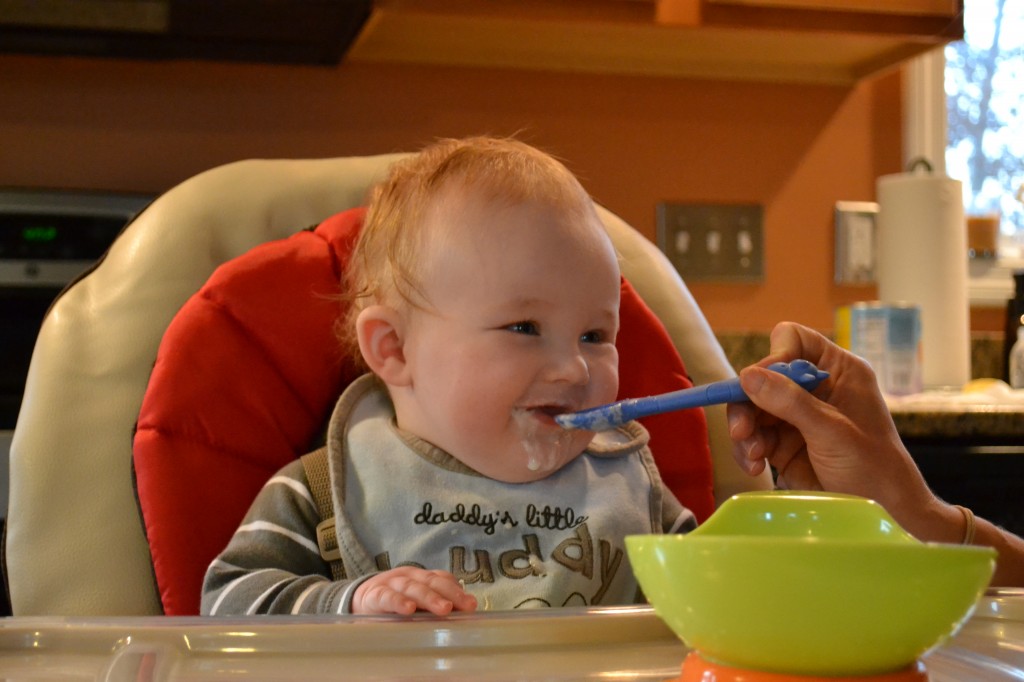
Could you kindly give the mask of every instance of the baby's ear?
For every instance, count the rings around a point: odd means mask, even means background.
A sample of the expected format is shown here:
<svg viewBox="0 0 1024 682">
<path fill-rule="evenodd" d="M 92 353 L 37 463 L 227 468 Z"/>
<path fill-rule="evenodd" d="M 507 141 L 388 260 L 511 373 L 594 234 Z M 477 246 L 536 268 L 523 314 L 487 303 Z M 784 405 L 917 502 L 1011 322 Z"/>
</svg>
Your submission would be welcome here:
<svg viewBox="0 0 1024 682">
<path fill-rule="evenodd" d="M 360 312 L 356 320 L 356 332 L 360 351 L 369 368 L 389 386 L 402 386 L 408 383 L 403 345 L 404 341 L 403 318 L 393 307 L 382 305 L 372 305 Z"/>
</svg>

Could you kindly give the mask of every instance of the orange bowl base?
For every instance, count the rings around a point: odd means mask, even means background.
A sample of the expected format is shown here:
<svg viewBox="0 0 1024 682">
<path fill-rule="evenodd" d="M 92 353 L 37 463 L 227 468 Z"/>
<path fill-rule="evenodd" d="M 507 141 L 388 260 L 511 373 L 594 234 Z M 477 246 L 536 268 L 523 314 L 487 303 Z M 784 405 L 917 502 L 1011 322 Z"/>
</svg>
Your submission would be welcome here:
<svg viewBox="0 0 1024 682">
<path fill-rule="evenodd" d="M 829 677 L 767 672 L 736 668 L 708 661 L 697 652 L 692 652 L 687 655 L 682 667 L 682 676 L 670 682 L 928 682 L 929 677 L 922 663 L 916 662 L 904 670 L 873 675 Z"/>
</svg>

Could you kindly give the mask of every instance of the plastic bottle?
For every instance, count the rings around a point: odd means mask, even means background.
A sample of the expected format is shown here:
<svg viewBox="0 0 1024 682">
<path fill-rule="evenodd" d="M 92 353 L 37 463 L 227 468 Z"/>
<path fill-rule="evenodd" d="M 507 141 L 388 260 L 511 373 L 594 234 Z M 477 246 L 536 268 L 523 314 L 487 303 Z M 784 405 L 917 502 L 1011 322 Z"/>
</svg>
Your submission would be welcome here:
<svg viewBox="0 0 1024 682">
<path fill-rule="evenodd" d="M 1012 388 L 1019 389 L 1024 388 L 1024 326 L 1019 326 L 1017 330 L 1017 339 L 1011 350 L 1009 360 L 1009 382 Z"/>
<path fill-rule="evenodd" d="M 1024 313 L 1024 270 L 1018 270 L 1013 273 L 1014 285 L 1014 297 L 1007 301 L 1005 324 L 1003 356 L 1003 367 L 1005 374 L 1003 378 L 1009 383 L 1010 379 L 1009 362 L 1011 350 L 1017 339 L 1017 330 L 1022 324 L 1021 320 Z"/>
</svg>

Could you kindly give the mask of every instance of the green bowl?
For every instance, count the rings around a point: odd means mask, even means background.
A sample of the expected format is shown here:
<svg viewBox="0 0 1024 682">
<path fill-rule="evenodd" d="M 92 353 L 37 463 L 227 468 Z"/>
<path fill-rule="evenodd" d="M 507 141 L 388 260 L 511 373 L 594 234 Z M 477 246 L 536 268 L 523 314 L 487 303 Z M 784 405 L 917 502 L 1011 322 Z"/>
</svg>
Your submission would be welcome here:
<svg viewBox="0 0 1024 682">
<path fill-rule="evenodd" d="M 655 611 L 687 645 L 719 664 L 769 672 L 829 676 L 878 674 L 903 669 L 955 632 L 967 618 L 992 577 L 996 552 L 992 548 L 919 542 L 903 530 L 880 505 L 864 498 L 842 495 L 775 491 L 739 494 L 724 503 L 703 525 L 688 535 L 639 535 L 626 537 L 627 552 L 636 577 Z"/>
</svg>

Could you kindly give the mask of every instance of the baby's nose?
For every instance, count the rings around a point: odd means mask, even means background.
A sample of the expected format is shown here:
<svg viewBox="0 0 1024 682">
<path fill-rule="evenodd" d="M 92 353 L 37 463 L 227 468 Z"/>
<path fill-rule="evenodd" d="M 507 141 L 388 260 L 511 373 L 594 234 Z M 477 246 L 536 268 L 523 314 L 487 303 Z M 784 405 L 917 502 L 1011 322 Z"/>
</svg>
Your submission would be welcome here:
<svg viewBox="0 0 1024 682">
<path fill-rule="evenodd" d="M 577 385 L 586 385 L 590 380 L 589 365 L 584 357 L 579 351 L 573 351 L 560 354 L 551 365 L 552 380 Z"/>
</svg>

